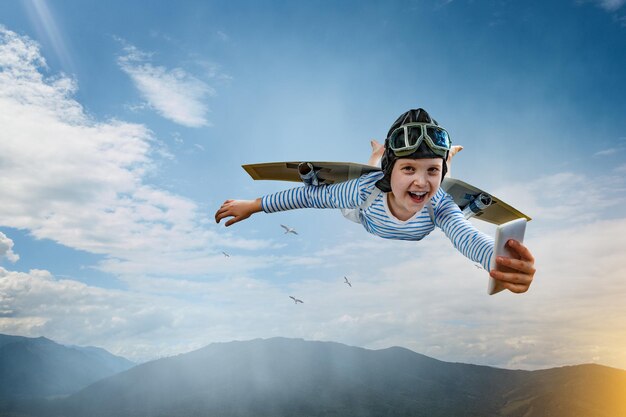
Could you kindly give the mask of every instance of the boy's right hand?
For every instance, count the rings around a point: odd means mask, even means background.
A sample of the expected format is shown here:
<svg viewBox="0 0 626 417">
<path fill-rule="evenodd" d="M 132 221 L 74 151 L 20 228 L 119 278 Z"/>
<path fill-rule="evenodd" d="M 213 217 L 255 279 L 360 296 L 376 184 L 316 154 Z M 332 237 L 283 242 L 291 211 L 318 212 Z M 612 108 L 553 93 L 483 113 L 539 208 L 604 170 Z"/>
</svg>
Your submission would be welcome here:
<svg viewBox="0 0 626 417">
<path fill-rule="evenodd" d="M 217 211 L 215 214 L 216 223 L 218 223 L 223 219 L 227 217 L 233 217 L 229 220 L 224 224 L 227 227 L 235 223 L 246 219 L 256 212 L 262 211 L 261 203 L 261 199 L 259 198 L 255 200 L 226 200 Z"/>
<path fill-rule="evenodd" d="M 449 150 L 447 161 L 446 161 L 448 165 L 451 163 L 453 157 L 459 152 L 464 149 L 463 146 L 457 145 L 453 145 L 455 146 L 451 146 L 450 151 Z"/>
<path fill-rule="evenodd" d="M 367 164 L 373 166 L 380 167 L 380 161 L 383 155 L 385 150 L 384 145 L 379 143 L 376 139 L 371 139 L 370 143 L 372 150 L 372 152 Z"/>
</svg>

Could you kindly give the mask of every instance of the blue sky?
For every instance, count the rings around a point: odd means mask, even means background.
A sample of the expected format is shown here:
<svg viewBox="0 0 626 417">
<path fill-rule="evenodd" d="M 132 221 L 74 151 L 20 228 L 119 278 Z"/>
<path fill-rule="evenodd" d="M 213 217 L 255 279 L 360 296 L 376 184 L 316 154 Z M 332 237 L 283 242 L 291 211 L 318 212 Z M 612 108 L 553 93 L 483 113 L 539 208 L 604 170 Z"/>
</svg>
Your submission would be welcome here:
<svg viewBox="0 0 626 417">
<path fill-rule="evenodd" d="M 138 361 L 189 351 L 212 342 L 277 336 L 336 341 L 373 349 L 399 345 L 444 360 L 528 369 L 591 362 L 626 368 L 626 282 L 622 248 L 626 246 L 626 8 L 623 0 L 527 2 L 494 1 L 290 2 L 121 2 L 27 0 L 0 3 L 0 319 L 0 333 L 48 337 L 62 343 L 99 346 Z M 537 275 L 529 293 L 486 296 L 487 274 L 455 251 L 440 230 L 418 243 L 378 240 L 334 211 L 305 210 L 267 215 L 261 214 L 227 229 L 212 220 L 214 212 L 226 198 L 250 199 L 289 187 L 287 183 L 253 182 L 239 166 L 246 163 L 302 159 L 365 162 L 369 156 L 369 139 L 383 139 L 390 124 L 406 109 L 424 107 L 466 148 L 455 159 L 451 174 L 489 191 L 532 216 L 525 241 L 536 257 Z M 293 225 L 300 235 L 284 235 L 279 224 Z M 493 226 L 475 222 L 480 229 L 493 235 Z M 305 300 L 294 306 L 288 295 Z M 342 282 L 350 276 L 352 289 Z"/>
</svg>

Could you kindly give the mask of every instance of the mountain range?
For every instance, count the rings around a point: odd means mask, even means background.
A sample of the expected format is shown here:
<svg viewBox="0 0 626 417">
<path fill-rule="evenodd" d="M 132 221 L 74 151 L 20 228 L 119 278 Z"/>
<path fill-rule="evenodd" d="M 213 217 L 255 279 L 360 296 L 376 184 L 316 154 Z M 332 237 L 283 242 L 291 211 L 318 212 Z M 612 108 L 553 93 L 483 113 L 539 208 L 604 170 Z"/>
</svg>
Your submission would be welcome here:
<svg viewBox="0 0 626 417">
<path fill-rule="evenodd" d="M 272 338 L 213 344 L 192 352 L 141 364 L 96 382 L 67 397 L 32 402 L 14 410 L 15 416 L 42 417 L 81 417 L 92 416 L 141 417 L 232 416 L 244 417 L 319 416 L 482 416 L 541 417 L 621 417 L 626 416 L 626 371 L 593 364 L 572 366 L 533 371 L 512 370 L 458 363 L 443 362 L 400 347 L 371 350 L 330 342 L 305 341 L 298 339 Z"/>
<path fill-rule="evenodd" d="M 45 398 L 69 395 L 101 379 L 128 369 L 136 364 L 126 359 L 114 355 L 101 348 L 89 347 L 65 346 L 54 342 L 44 337 L 32 338 L 0 334 L 0 405 L 16 400 L 25 400 L 37 398 Z"/>
</svg>

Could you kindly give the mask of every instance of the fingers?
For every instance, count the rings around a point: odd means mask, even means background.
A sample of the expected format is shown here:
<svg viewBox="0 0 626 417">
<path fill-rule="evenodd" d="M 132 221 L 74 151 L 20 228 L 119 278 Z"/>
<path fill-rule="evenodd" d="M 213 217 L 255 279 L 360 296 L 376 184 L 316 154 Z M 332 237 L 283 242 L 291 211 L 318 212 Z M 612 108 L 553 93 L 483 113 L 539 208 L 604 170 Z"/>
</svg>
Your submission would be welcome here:
<svg viewBox="0 0 626 417">
<path fill-rule="evenodd" d="M 515 284 L 506 282 L 502 282 L 502 287 L 514 293 L 519 294 L 527 292 L 529 288 L 529 285 Z"/>
<path fill-rule="evenodd" d="M 511 239 L 507 243 L 507 247 L 516 253 L 519 257 L 519 258 L 527 261 L 533 264 L 535 260 L 529 249 L 519 241 Z"/>
<path fill-rule="evenodd" d="M 518 259 L 500 256 L 496 258 L 496 264 L 499 266 L 505 268 L 499 268 L 505 271 L 517 271 L 532 276 L 536 271 L 534 267 L 534 262 L 523 259 Z"/>
<path fill-rule="evenodd" d="M 223 205 L 216 211 L 215 215 L 215 219 L 216 223 L 219 223 L 226 215 L 227 208 Z"/>
<path fill-rule="evenodd" d="M 218 223 L 219 224 L 222 219 L 228 216 L 229 215 L 224 212 L 219 212 L 219 210 L 217 214 L 216 212 L 215 219 L 216 223 Z"/>
<path fill-rule="evenodd" d="M 232 219 L 228 220 L 225 224 L 226 227 L 228 227 L 235 223 L 240 221 L 243 220 L 242 218 L 234 217 Z"/>
<path fill-rule="evenodd" d="M 216 223 L 219 223 L 222 219 L 231 215 L 233 214 L 230 214 L 231 204 L 234 200 L 226 200 L 215 213 L 215 219 Z"/>
<path fill-rule="evenodd" d="M 508 285 L 514 288 L 521 288 L 523 287 L 527 289 L 531 284 L 533 279 L 532 275 L 527 274 L 518 272 L 507 272 L 496 270 L 490 271 L 490 276 L 495 279 L 499 281 L 504 285 Z"/>
<path fill-rule="evenodd" d="M 459 152 L 462 150 L 463 150 L 463 146 L 457 145 L 453 146 L 452 145 L 449 151 L 448 158 L 446 159 L 450 160 Z"/>
<path fill-rule="evenodd" d="M 219 224 L 222 219 L 232 216 L 233 218 L 229 220 L 225 223 L 226 228 L 227 227 L 241 220 L 243 220 L 244 219 L 240 217 L 227 211 L 215 216 L 217 217 L 215 222 Z"/>
<path fill-rule="evenodd" d="M 490 271 L 491 277 L 500 281 L 503 287 L 515 293 L 522 293 L 527 291 L 533 280 L 536 270 L 534 267 L 534 259 L 528 250 L 519 242 L 511 240 L 507 244 L 511 243 L 511 247 L 515 246 L 519 251 L 516 252 L 521 256 L 529 259 L 518 259 L 500 256 L 496 258 L 496 264 L 498 268 Z"/>
<path fill-rule="evenodd" d="M 220 223 L 221 220 L 228 217 L 233 217 L 224 224 L 227 227 L 233 224 L 248 218 L 252 214 L 254 213 L 254 209 L 251 209 L 250 202 L 241 200 L 226 200 L 215 214 L 215 219 L 216 223 Z"/>
</svg>

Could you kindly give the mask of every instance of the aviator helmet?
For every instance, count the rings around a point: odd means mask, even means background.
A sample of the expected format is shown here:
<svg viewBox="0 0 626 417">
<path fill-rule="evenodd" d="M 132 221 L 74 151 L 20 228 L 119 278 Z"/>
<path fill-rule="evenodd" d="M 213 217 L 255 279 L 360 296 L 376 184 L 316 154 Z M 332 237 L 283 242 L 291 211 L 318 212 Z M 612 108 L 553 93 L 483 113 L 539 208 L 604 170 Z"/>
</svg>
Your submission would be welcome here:
<svg viewBox="0 0 626 417">
<path fill-rule="evenodd" d="M 446 130 L 439 126 L 437 122 L 422 108 L 410 110 L 399 116 L 389 129 L 384 146 L 385 150 L 381 160 L 381 167 L 384 174 L 383 178 L 376 183 L 377 188 L 384 192 L 391 192 L 390 182 L 392 170 L 396 160 L 400 158 L 422 159 L 427 158 L 443 158 L 442 173 L 442 181 L 447 171 L 447 166 L 446 162 L 451 144 L 449 136 Z"/>
</svg>

